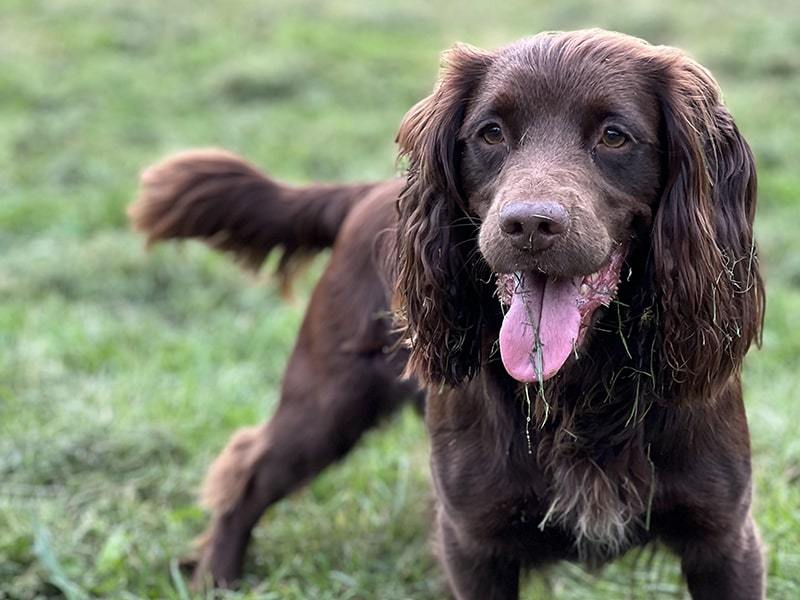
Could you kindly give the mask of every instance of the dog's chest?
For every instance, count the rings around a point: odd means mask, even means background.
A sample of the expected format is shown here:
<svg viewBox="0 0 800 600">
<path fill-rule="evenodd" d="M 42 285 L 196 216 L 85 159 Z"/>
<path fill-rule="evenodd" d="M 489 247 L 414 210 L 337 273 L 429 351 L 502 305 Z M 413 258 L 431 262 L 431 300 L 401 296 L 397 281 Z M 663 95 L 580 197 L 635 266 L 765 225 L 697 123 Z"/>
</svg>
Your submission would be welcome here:
<svg viewBox="0 0 800 600">
<path fill-rule="evenodd" d="M 537 438 L 534 431 L 529 454 L 526 443 L 507 453 L 503 461 L 488 461 L 485 457 L 494 454 L 479 451 L 471 444 L 474 457 L 465 459 L 463 450 L 458 450 L 459 460 L 434 460 L 434 476 L 440 501 L 447 514 L 477 541 L 504 548 L 521 556 L 577 559 L 592 565 L 599 565 L 619 555 L 641 540 L 646 518 L 650 481 L 646 458 L 626 449 L 631 456 L 615 456 L 613 461 L 601 461 L 596 456 L 577 454 L 570 455 L 550 454 L 542 465 L 542 454 L 548 454 L 547 442 Z M 450 450 L 457 445 L 457 440 L 451 440 Z"/>
</svg>

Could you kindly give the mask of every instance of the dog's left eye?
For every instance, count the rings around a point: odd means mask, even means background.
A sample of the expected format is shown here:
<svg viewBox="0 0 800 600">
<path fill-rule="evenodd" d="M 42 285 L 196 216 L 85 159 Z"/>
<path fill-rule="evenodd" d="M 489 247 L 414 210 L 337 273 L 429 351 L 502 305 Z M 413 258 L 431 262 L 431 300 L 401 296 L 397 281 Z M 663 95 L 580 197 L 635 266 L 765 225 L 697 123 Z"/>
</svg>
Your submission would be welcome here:
<svg viewBox="0 0 800 600">
<path fill-rule="evenodd" d="M 611 148 L 620 148 L 628 141 L 628 137 L 618 129 L 609 127 L 604 130 L 601 140 L 603 144 Z"/>
</svg>

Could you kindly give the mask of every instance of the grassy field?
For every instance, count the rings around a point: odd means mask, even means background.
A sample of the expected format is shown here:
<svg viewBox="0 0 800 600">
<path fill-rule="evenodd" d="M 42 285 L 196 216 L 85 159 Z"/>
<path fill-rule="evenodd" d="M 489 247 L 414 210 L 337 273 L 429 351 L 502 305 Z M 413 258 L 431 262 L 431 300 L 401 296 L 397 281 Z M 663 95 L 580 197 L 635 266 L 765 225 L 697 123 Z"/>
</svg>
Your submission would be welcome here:
<svg viewBox="0 0 800 600">
<path fill-rule="evenodd" d="M 296 303 L 284 304 L 268 277 L 249 278 L 200 245 L 158 248 L 148 255 L 127 226 L 124 209 L 135 194 L 139 169 L 169 152 L 200 145 L 219 145 L 242 154 L 288 181 L 375 179 L 394 174 L 394 133 L 405 111 L 432 88 L 440 51 L 459 40 L 490 48 L 540 30 L 603 26 L 682 47 L 712 69 L 760 165 L 760 203 L 757 225 L 769 296 L 764 348 L 749 355 L 745 377 L 756 473 L 755 511 L 768 552 L 769 596 L 775 600 L 800 598 L 800 283 L 800 8 L 796 2 L 618 0 L 612 3 L 567 0 L 552 3 L 412 0 L 379 4 L 349 0 L 193 1 L 3 0 L 0 17 L 0 599 L 67 598 L 191 598 L 177 564 L 206 522 L 194 499 L 206 467 L 236 428 L 262 421 L 274 405 L 280 377 L 310 286 L 301 284 Z M 442 578 L 428 548 L 430 507 L 425 436 L 415 415 L 406 413 L 366 439 L 357 452 L 296 497 L 272 509 L 257 531 L 241 591 L 224 595 L 233 599 L 422 599 L 442 597 Z M 598 578 L 571 566 L 557 569 L 527 586 L 524 598 L 682 598 L 673 560 L 646 554 L 617 563 Z"/>
</svg>

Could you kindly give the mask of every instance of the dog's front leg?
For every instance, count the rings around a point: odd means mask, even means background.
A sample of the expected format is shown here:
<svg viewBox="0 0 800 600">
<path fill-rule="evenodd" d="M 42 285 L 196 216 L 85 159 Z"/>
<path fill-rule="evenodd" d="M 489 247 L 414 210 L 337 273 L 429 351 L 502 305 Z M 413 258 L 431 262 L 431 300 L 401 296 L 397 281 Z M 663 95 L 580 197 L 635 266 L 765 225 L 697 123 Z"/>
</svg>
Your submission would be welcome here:
<svg viewBox="0 0 800 600">
<path fill-rule="evenodd" d="M 712 543 L 696 540 L 685 544 L 681 551 L 682 567 L 693 600 L 761 600 L 765 597 L 763 556 L 760 541 L 752 519 L 749 515 L 739 531 L 733 530 L 727 536 Z"/>
<path fill-rule="evenodd" d="M 519 593 L 520 564 L 518 560 L 497 554 L 489 548 L 483 548 L 477 542 L 464 542 L 457 531 L 440 509 L 438 517 L 438 537 L 440 558 L 445 568 L 453 596 L 457 600 L 518 600 Z"/>
</svg>

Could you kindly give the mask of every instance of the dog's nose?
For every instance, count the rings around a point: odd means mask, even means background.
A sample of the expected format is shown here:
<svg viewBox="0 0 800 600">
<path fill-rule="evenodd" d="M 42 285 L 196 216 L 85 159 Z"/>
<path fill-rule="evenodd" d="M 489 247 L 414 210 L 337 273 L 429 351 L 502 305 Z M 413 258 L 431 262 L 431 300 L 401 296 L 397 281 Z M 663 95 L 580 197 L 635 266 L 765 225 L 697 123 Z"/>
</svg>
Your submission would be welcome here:
<svg viewBox="0 0 800 600">
<path fill-rule="evenodd" d="M 567 231 L 569 220 L 568 212 L 561 204 L 554 202 L 525 202 L 521 201 L 508 204 L 501 209 L 499 215 L 499 228 L 514 246 L 522 250 L 533 251 L 542 251 L 552 246 L 556 239 Z"/>
</svg>

